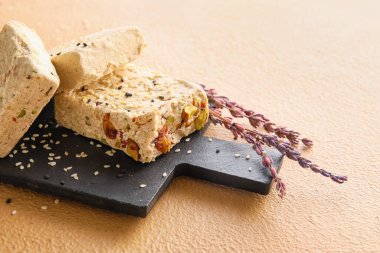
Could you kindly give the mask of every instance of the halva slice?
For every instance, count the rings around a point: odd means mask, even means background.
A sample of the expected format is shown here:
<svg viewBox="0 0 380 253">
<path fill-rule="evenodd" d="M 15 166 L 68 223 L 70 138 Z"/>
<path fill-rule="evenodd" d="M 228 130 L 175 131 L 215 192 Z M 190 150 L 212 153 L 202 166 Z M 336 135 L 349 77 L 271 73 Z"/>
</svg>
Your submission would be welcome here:
<svg viewBox="0 0 380 253">
<path fill-rule="evenodd" d="M 52 61 L 61 80 L 60 87 L 58 91 L 75 89 L 83 85 L 98 79 L 107 74 L 119 66 L 126 64 L 138 58 L 142 50 L 146 45 L 139 29 L 132 27 L 122 27 L 106 30 L 92 34 L 61 46 L 53 51 Z"/>
<path fill-rule="evenodd" d="M 123 151 L 134 159 L 144 163 L 154 161 L 156 157 L 167 152 L 184 137 L 203 127 L 208 119 L 208 101 L 204 90 L 198 85 L 138 66 L 128 63 L 123 69 L 119 69 L 94 82 L 71 91 L 59 93 L 55 97 L 55 116 L 58 123 L 63 126 L 90 138 L 96 139 L 112 147 Z"/>
<path fill-rule="evenodd" d="M 59 85 L 59 79 L 52 63 L 50 57 L 38 35 L 24 24 L 16 21 L 10 21 L 4 25 L 0 33 L 0 157 L 5 157 L 15 146 L 32 124 L 43 108 L 53 96 Z"/>
</svg>

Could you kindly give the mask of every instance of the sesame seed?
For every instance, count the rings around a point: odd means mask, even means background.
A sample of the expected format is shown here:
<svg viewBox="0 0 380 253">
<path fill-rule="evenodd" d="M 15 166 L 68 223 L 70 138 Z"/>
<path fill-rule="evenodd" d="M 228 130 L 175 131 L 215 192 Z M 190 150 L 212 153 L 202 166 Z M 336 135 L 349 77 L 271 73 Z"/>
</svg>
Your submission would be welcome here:
<svg viewBox="0 0 380 253">
<path fill-rule="evenodd" d="M 110 168 L 112 166 L 108 165 L 104 165 L 104 168 Z"/>
<path fill-rule="evenodd" d="M 37 139 L 35 137 L 31 137 L 31 140 L 34 141 Z"/>
<path fill-rule="evenodd" d="M 192 152 L 193 151 L 189 150 L 188 149 L 187 154 L 191 154 Z"/>
<path fill-rule="evenodd" d="M 66 150 L 64 153 L 65 156 L 68 156 L 69 154 Z"/>
<path fill-rule="evenodd" d="M 76 132 L 74 132 L 74 136 L 75 134 L 76 136 L 80 134 Z"/>
<path fill-rule="evenodd" d="M 17 152 L 19 151 L 15 150 L 13 152 L 14 155 L 18 153 Z"/>
<path fill-rule="evenodd" d="M 164 177 L 167 177 L 167 173 L 165 171 L 162 176 L 162 177 L 166 178 Z"/>
<path fill-rule="evenodd" d="M 29 141 L 31 139 L 28 137 L 23 138 L 24 141 Z"/>
<path fill-rule="evenodd" d="M 56 162 L 49 162 L 48 164 L 53 167 L 54 166 L 56 165 Z"/>
<path fill-rule="evenodd" d="M 113 154 L 116 153 L 116 150 L 112 149 L 111 151 Z"/>
<path fill-rule="evenodd" d="M 54 155 L 56 154 L 52 153 L 47 154 L 51 157 L 56 156 Z"/>
<path fill-rule="evenodd" d="M 173 151 L 177 153 L 181 151 L 180 149 L 176 149 L 177 150 Z"/>
<path fill-rule="evenodd" d="M 58 160 L 61 159 L 61 156 L 56 156 L 54 159 Z"/>
<path fill-rule="evenodd" d="M 32 163 L 34 163 L 34 159 L 30 159 L 28 160 Z"/>
<path fill-rule="evenodd" d="M 46 138 L 50 136 L 47 134 L 42 135 L 43 138 Z"/>
<path fill-rule="evenodd" d="M 67 167 L 63 169 L 65 172 L 66 172 L 72 169 L 72 167 Z"/>
<path fill-rule="evenodd" d="M 250 155 L 246 155 L 245 159 L 248 160 L 250 159 Z"/>
<path fill-rule="evenodd" d="M 249 167 L 248 170 L 250 173 L 252 171 L 252 167 Z"/>
<path fill-rule="evenodd" d="M 80 154 L 76 154 L 76 158 L 81 158 L 81 155 Z"/>
<path fill-rule="evenodd" d="M 109 156 L 113 156 L 113 153 L 109 150 L 110 151 L 106 151 L 105 154 L 107 154 Z"/>
<path fill-rule="evenodd" d="M 39 124 L 38 127 L 39 128 L 41 129 L 43 126 L 42 124 Z"/>
<path fill-rule="evenodd" d="M 31 166 L 31 164 L 29 162 L 27 165 L 27 168 L 30 168 Z"/>
<path fill-rule="evenodd" d="M 116 168 L 120 168 L 120 164 L 116 164 Z"/>
<path fill-rule="evenodd" d="M 48 124 L 45 124 L 44 127 L 45 129 L 48 128 Z"/>
<path fill-rule="evenodd" d="M 49 140 L 49 143 L 52 144 L 54 143 L 53 140 Z"/>
<path fill-rule="evenodd" d="M 21 165 L 23 163 L 21 162 L 17 162 L 15 165 L 16 167 Z"/>
<path fill-rule="evenodd" d="M 58 145 L 60 144 L 60 141 L 56 141 L 55 144 Z"/>
<path fill-rule="evenodd" d="M 234 155 L 236 159 L 237 158 L 238 158 L 242 155 L 237 153 Z"/>
<path fill-rule="evenodd" d="M 54 203 L 56 204 L 56 205 L 60 203 L 60 200 L 59 199 L 55 199 Z"/>
<path fill-rule="evenodd" d="M 20 170 L 23 170 L 24 168 L 24 166 L 22 164 L 20 167 Z"/>
<path fill-rule="evenodd" d="M 186 138 L 185 141 L 188 142 L 190 141 L 190 138 Z"/>
<path fill-rule="evenodd" d="M 14 209 L 11 213 L 12 216 L 15 216 L 17 213 L 16 209 L 15 211 Z"/>
<path fill-rule="evenodd" d="M 90 141 L 90 145 L 94 145 L 94 142 L 92 141 Z"/>
<path fill-rule="evenodd" d="M 41 140 L 40 143 L 42 144 L 46 143 L 46 140 Z"/>
<path fill-rule="evenodd" d="M 140 187 L 141 188 L 145 188 L 146 186 L 146 184 L 140 184 L 139 188 Z"/>
<path fill-rule="evenodd" d="M 22 153 L 28 153 L 30 151 L 26 150 L 22 150 Z"/>
<path fill-rule="evenodd" d="M 9 157 L 13 158 L 13 154 L 9 154 Z"/>
<path fill-rule="evenodd" d="M 39 134 L 34 134 L 31 136 L 35 137 L 39 137 Z"/>
<path fill-rule="evenodd" d="M 68 135 L 66 134 L 62 134 L 63 139 L 64 138 L 68 137 Z"/>
<path fill-rule="evenodd" d="M 214 141 L 210 138 L 208 138 L 209 142 L 210 142 Z"/>
<path fill-rule="evenodd" d="M 52 157 L 48 157 L 49 162 L 50 161 L 53 161 L 55 159 Z"/>
<path fill-rule="evenodd" d="M 97 145 L 95 146 L 99 148 L 103 146 L 101 144 L 97 144 Z"/>
<path fill-rule="evenodd" d="M 99 171 L 95 171 L 94 174 L 96 177 L 99 173 Z"/>
<path fill-rule="evenodd" d="M 36 149 L 36 146 L 35 145 L 31 145 L 32 150 L 33 149 Z"/>
<path fill-rule="evenodd" d="M 48 207 L 46 206 L 41 206 L 42 211 L 43 210 L 47 210 Z"/>
</svg>

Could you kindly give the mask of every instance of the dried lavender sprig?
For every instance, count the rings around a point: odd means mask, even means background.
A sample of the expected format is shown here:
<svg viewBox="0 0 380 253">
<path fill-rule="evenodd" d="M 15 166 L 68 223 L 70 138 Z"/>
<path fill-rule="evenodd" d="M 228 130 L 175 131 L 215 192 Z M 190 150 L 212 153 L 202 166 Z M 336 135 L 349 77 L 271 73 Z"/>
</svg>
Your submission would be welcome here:
<svg viewBox="0 0 380 253">
<path fill-rule="evenodd" d="M 270 147 L 274 147 L 281 153 L 289 158 L 289 159 L 297 161 L 302 168 L 309 168 L 313 171 L 321 174 L 326 177 L 330 177 L 334 182 L 341 183 L 347 181 L 347 176 L 339 176 L 325 170 L 314 164 L 309 160 L 301 156 L 301 153 L 297 150 L 288 142 L 281 142 L 277 136 L 273 135 L 263 134 L 254 129 L 253 130 L 247 129 L 241 124 L 233 122 L 231 117 L 221 117 L 221 111 L 217 109 L 216 110 L 210 109 L 210 118 L 214 123 L 224 125 L 227 129 L 231 131 L 235 139 L 239 137 L 245 139 L 248 143 L 253 145 L 253 147 L 257 154 L 261 156 L 263 165 L 269 169 L 276 183 L 276 189 L 280 191 L 280 196 L 284 197 L 286 187 L 283 181 L 278 176 L 276 171 L 272 165 L 272 161 L 266 154 L 261 145 L 264 144 Z"/>
<path fill-rule="evenodd" d="M 224 118 L 218 113 L 211 109 L 210 110 L 210 118 L 213 123 L 223 125 L 229 130 L 233 133 L 236 140 L 239 136 L 245 139 L 248 143 L 253 145 L 252 147 L 258 155 L 262 157 L 262 165 L 268 169 L 272 176 L 272 177 L 276 184 L 276 189 L 279 193 L 279 195 L 282 199 L 286 194 L 286 186 L 284 181 L 279 177 L 277 172 L 275 168 L 274 168 L 272 164 L 272 160 L 263 149 L 260 143 L 257 143 L 255 139 L 245 133 L 245 128 L 240 124 L 232 122 L 232 118 Z"/>
<path fill-rule="evenodd" d="M 262 125 L 265 131 L 269 133 L 274 133 L 280 138 L 287 138 L 291 144 L 295 145 L 299 143 L 299 139 L 300 133 L 292 130 L 288 130 L 284 127 L 279 127 L 262 114 L 256 113 L 252 110 L 243 109 L 244 107 L 232 101 L 227 97 L 218 95 L 215 89 L 207 89 L 203 84 L 202 86 L 206 93 L 211 104 L 211 109 L 219 109 L 226 108 L 234 118 L 248 118 L 249 122 L 252 127 L 257 128 Z M 313 145 L 312 141 L 304 137 L 301 141 L 302 141 L 305 146 L 309 147 Z"/>
</svg>

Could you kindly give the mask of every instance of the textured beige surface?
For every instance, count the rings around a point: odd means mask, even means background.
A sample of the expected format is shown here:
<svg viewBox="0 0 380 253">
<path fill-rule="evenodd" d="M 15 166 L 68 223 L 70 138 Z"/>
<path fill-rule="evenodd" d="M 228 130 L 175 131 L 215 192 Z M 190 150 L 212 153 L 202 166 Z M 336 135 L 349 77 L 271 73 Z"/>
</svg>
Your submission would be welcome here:
<svg viewBox="0 0 380 253">
<path fill-rule="evenodd" d="M 80 252 L 95 250 L 100 252 L 147 251 L 175 252 L 184 251 L 247 251 L 360 252 L 380 252 L 380 189 L 379 185 L 380 115 L 379 95 L 380 91 L 380 1 L 350 1 L 346 0 L 294 1 L 255 0 L 237 1 L 144 1 L 81 1 L 74 4 L 63 1 L 0 1 L 0 25 L 10 18 L 20 20 L 35 28 L 50 48 L 74 37 L 104 28 L 125 25 L 139 25 L 146 37 L 149 46 L 140 62 L 165 72 L 190 80 L 204 82 L 246 105 L 265 113 L 275 121 L 296 129 L 315 140 L 315 148 L 306 155 L 327 168 L 349 176 L 349 182 L 340 186 L 286 161 L 280 174 L 288 184 L 287 199 L 280 200 L 273 191 L 265 197 L 186 178 L 176 180 L 160 200 L 146 219 L 104 211 L 64 200 L 55 207 L 53 197 L 42 195 L 5 185 L 0 185 L 1 202 L 10 196 L 15 200 L 12 205 L 0 204 L 0 251 L 59 252 L 63 251 Z M 40 206 L 47 204 L 49 209 L 41 212 Z M 16 217 L 9 214 L 14 208 L 18 211 Z"/>
</svg>

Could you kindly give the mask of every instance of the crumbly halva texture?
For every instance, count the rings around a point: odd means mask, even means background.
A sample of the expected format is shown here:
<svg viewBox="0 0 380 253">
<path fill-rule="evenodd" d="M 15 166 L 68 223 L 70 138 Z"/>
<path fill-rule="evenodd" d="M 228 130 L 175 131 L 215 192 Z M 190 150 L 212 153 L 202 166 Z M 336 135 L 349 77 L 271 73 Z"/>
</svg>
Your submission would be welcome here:
<svg viewBox="0 0 380 253">
<path fill-rule="evenodd" d="M 32 124 L 43 108 L 53 96 L 59 85 L 59 79 L 54 67 L 51 62 L 50 57 L 38 35 L 24 24 L 14 21 L 9 21 L 3 28 L 0 33 L 0 157 L 5 157 L 13 148 Z"/>
<path fill-rule="evenodd" d="M 122 27 L 102 31 L 94 34 L 83 37 L 65 44 L 53 50 L 52 61 L 62 82 L 57 92 L 66 91 L 78 88 L 83 85 L 96 80 L 118 68 L 119 66 L 124 65 L 138 58 L 142 50 L 146 45 L 139 29 L 132 27 Z"/>
<path fill-rule="evenodd" d="M 122 150 L 134 159 L 145 163 L 154 161 L 157 156 L 167 152 L 184 137 L 203 127 L 208 119 L 208 103 L 206 94 L 200 86 L 139 66 L 129 64 L 107 75 L 97 81 L 68 92 L 59 93 L 55 97 L 55 105 L 56 119 L 60 125 L 73 130 L 87 137 L 96 139 L 116 149 Z"/>
</svg>

